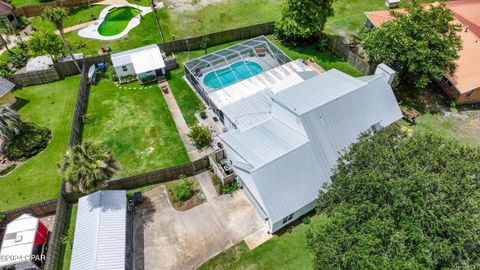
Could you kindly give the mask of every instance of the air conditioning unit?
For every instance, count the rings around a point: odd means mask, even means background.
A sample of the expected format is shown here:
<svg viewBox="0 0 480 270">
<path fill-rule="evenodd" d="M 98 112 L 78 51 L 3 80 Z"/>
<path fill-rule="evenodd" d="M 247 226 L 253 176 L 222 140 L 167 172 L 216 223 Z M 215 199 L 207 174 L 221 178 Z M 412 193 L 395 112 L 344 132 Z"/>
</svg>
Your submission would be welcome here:
<svg viewBox="0 0 480 270">
<path fill-rule="evenodd" d="M 388 8 L 397 7 L 400 2 L 400 0 L 386 0 L 385 4 Z"/>
</svg>

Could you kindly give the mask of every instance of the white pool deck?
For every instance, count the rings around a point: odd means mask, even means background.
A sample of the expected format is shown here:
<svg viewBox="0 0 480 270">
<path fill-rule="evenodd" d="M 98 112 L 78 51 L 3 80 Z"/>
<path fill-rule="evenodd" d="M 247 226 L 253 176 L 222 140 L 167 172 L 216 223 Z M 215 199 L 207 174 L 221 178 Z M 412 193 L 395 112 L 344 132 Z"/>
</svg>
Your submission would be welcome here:
<svg viewBox="0 0 480 270">
<path fill-rule="evenodd" d="M 111 5 L 102 10 L 100 14 L 98 19 L 93 24 L 86 27 L 78 31 L 78 35 L 82 37 L 87 38 L 101 40 L 113 40 L 121 38 L 127 35 L 129 31 L 137 26 L 141 23 L 141 17 L 146 15 L 152 11 L 151 7 L 139 6 L 132 4 L 114 4 L 116 5 Z M 106 17 L 111 9 L 117 8 L 120 7 L 130 7 L 141 10 L 141 14 L 138 15 L 132 18 L 124 30 L 120 33 L 116 35 L 112 36 L 104 36 L 99 33 L 98 30 L 99 27 Z M 157 8 L 161 8 L 164 5 L 157 5 Z"/>
</svg>

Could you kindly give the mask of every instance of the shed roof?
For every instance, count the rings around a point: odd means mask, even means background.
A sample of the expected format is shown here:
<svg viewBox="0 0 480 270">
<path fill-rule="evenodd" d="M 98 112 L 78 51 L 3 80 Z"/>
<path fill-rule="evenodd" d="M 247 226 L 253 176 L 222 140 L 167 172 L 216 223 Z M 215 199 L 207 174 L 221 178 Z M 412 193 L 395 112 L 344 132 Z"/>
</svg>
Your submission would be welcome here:
<svg viewBox="0 0 480 270">
<path fill-rule="evenodd" d="M 103 190 L 90 194 L 79 199 L 78 204 L 77 215 L 70 270 L 97 269 L 125 269 L 126 249 L 126 217 L 127 213 L 126 206 L 127 204 L 126 191 Z"/>
<path fill-rule="evenodd" d="M 14 265 L 15 264 L 23 261 L 30 260 L 30 256 L 32 255 L 32 251 L 39 221 L 38 219 L 28 214 L 24 214 L 19 217 L 8 224 L 5 233 L 0 252 L 0 266 Z"/>
<path fill-rule="evenodd" d="M 8 15 L 13 11 L 13 7 L 9 4 L 3 1 L 0 1 L 0 16 L 3 16 Z"/>
<path fill-rule="evenodd" d="M 137 74 L 164 68 L 165 64 L 159 47 L 155 44 L 146 46 L 113 54 L 112 53 L 111 58 L 112 62 L 115 67 L 123 66 L 129 64 L 133 64 L 134 69 Z"/>
<path fill-rule="evenodd" d="M 2 97 L 7 93 L 11 91 L 15 86 L 16 85 L 6 79 L 2 77 L 0 77 L 0 97 Z"/>
</svg>

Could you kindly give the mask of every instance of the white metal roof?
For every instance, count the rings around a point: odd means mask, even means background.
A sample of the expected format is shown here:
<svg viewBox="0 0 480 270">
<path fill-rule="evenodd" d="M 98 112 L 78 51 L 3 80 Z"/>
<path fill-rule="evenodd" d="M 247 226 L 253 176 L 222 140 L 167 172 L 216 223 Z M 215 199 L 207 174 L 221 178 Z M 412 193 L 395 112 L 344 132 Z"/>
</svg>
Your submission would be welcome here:
<svg viewBox="0 0 480 270">
<path fill-rule="evenodd" d="M 15 84 L 14 84 L 6 79 L 2 77 L 0 77 L 0 97 L 2 97 L 9 92 L 15 87 Z"/>
<path fill-rule="evenodd" d="M 300 61 L 296 60 L 277 67 L 259 74 L 250 78 L 241 81 L 229 86 L 209 94 L 209 97 L 216 106 L 221 109 L 234 103 L 263 91 L 269 91 L 276 93 L 301 82 L 317 73 L 316 73 Z"/>
<path fill-rule="evenodd" d="M 35 238 L 39 221 L 38 219 L 28 214 L 24 214 L 19 217 L 8 224 L 5 233 L 0 252 L 0 267 L 3 266 L 12 265 L 24 261 L 30 261 L 30 256 L 32 255 L 32 251 Z"/>
<path fill-rule="evenodd" d="M 221 139 L 250 164 L 254 168 L 258 168 L 275 160 L 285 155 L 299 147 L 309 142 L 307 138 L 275 118 L 270 118 L 270 119 L 257 125 L 243 131 L 234 130 L 220 135 Z"/>
<path fill-rule="evenodd" d="M 90 269 L 94 270 L 107 269 L 125 269 L 126 247 L 126 226 L 127 204 L 126 191 L 103 190 L 90 194 L 79 199 L 72 254 L 70 270 L 79 270 Z"/>
<path fill-rule="evenodd" d="M 358 138 L 359 134 L 379 122 L 384 128 L 402 117 L 398 104 L 385 75 L 379 74 L 358 79 L 336 70 L 330 70 L 273 95 L 273 99 L 279 106 L 272 111 L 269 119 L 254 126 L 243 130 L 231 130 L 219 136 L 224 142 L 227 153 L 239 175 L 262 205 L 273 224 L 315 200 L 322 185 L 330 180 L 331 170 L 341 152 Z"/>
<path fill-rule="evenodd" d="M 112 53 L 111 59 L 114 66 L 115 67 L 123 66 L 129 64 L 133 64 L 136 74 L 142 73 L 159 69 L 164 68 L 165 64 L 159 47 L 155 44 L 147 46 L 138 48 L 113 54 Z"/>
<path fill-rule="evenodd" d="M 277 97 L 273 97 L 275 101 L 280 103 L 287 107 L 290 111 L 298 115 L 300 115 L 345 95 L 366 85 L 364 81 L 355 78 L 335 69 L 332 69 L 328 71 L 296 85 L 279 93 Z"/>
</svg>

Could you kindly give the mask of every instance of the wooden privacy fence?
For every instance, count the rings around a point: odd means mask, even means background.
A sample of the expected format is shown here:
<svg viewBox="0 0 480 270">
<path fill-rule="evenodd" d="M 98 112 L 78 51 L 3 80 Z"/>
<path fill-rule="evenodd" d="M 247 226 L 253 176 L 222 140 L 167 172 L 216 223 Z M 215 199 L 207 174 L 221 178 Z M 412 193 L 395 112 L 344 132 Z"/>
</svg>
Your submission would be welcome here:
<svg viewBox="0 0 480 270">
<path fill-rule="evenodd" d="M 64 234 L 67 223 L 68 213 L 70 206 L 67 200 L 61 194 L 57 203 L 55 220 L 53 230 L 50 236 L 47 255 L 44 270 L 54 270 L 59 269 L 59 265 L 61 254 L 61 248 L 62 238 Z"/>
<path fill-rule="evenodd" d="M 208 37 L 208 47 L 238 40 L 247 39 L 257 37 L 263 35 L 269 35 L 274 33 L 275 26 L 275 22 L 266 22 L 268 23 L 263 23 L 239 28 L 227 30 L 220 32 L 213 33 L 202 36 L 193 37 L 159 44 L 160 48 L 167 54 L 169 54 L 178 52 L 196 50 L 201 49 L 201 42 L 204 37 Z"/>
<path fill-rule="evenodd" d="M 36 217 L 44 217 L 50 215 L 55 214 L 57 206 L 58 198 L 38 203 L 15 209 L 0 213 L 4 216 L 0 224 L 0 229 L 3 229 L 9 223 L 23 214 L 28 213 Z"/>
<path fill-rule="evenodd" d="M 373 73 L 373 69 L 369 63 L 363 58 L 359 55 L 355 53 L 350 49 L 345 41 L 343 37 L 334 37 L 329 36 L 325 37 L 329 40 L 329 46 L 332 52 L 344 58 L 350 64 L 365 75 L 369 75 Z"/>
<path fill-rule="evenodd" d="M 85 0 L 65 1 L 60 0 L 38 4 L 22 6 L 17 8 L 13 11 L 13 14 L 18 17 L 19 16 L 24 16 L 28 17 L 39 16 L 46 7 L 63 7 L 68 9 L 89 6 L 90 4 L 102 1 L 103 0 Z"/>
<path fill-rule="evenodd" d="M 82 74 L 79 83 L 77 97 L 72 122 L 70 130 L 69 145 L 70 146 L 81 143 L 81 139 L 83 128 L 83 117 L 87 109 L 88 95 L 89 90 L 88 75 L 88 69 L 87 65 L 83 65 Z"/>
<path fill-rule="evenodd" d="M 205 171 L 210 167 L 208 155 L 198 160 L 180 165 L 162 169 L 148 172 L 141 174 L 118 179 L 109 180 L 105 189 L 110 190 L 115 190 L 134 189 L 149 185 L 163 183 L 178 179 L 179 175 L 193 176 L 194 175 Z M 64 193 L 65 198 L 71 203 L 75 203 L 78 199 L 85 195 L 78 192 L 72 192 L 68 193 Z"/>
<path fill-rule="evenodd" d="M 14 74 L 9 77 L 9 80 L 18 86 L 25 86 L 37 84 L 42 84 L 57 81 L 63 78 L 59 74 L 54 66 L 53 66 L 45 70 L 34 71 L 22 73 Z"/>
</svg>

